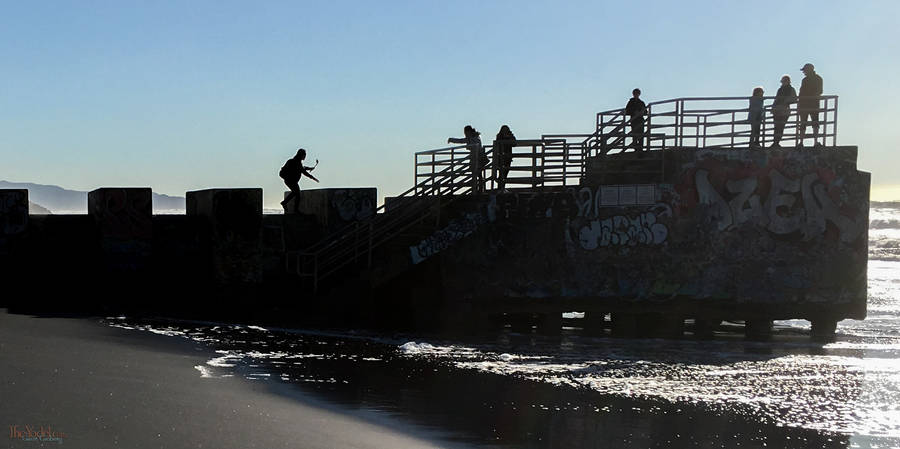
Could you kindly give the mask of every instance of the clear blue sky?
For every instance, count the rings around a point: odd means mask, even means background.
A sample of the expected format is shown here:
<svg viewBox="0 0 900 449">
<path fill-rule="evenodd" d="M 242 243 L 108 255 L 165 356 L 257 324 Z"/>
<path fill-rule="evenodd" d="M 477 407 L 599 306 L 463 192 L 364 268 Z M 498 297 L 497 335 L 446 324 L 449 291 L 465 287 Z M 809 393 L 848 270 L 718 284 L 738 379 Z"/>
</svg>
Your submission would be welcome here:
<svg viewBox="0 0 900 449">
<path fill-rule="evenodd" d="M 635 86 L 643 89 L 645 102 L 683 96 L 746 95 L 758 84 L 774 95 L 781 74 L 790 73 L 799 87 L 802 63 L 813 62 L 825 81 L 825 93 L 840 95 L 839 144 L 860 145 L 860 167 L 873 173 L 873 185 L 883 191 L 900 184 L 897 143 L 900 139 L 898 61 L 900 41 L 900 1 L 797 1 L 623 2 L 431 1 L 241 2 L 196 0 L 175 2 L 49 2 L 3 1 L 0 22 L 0 179 L 53 184 L 86 191 L 101 186 L 150 186 L 158 192 L 182 196 L 187 189 L 263 186 L 267 207 L 277 206 L 283 187 L 276 171 L 301 145 L 322 162 L 316 173 L 323 183 L 304 187 L 377 186 L 381 195 L 399 193 L 411 185 L 413 152 L 441 146 L 470 122 L 490 138 L 504 122 L 522 139 L 549 133 L 592 131 L 595 111 L 622 107 Z"/>
</svg>

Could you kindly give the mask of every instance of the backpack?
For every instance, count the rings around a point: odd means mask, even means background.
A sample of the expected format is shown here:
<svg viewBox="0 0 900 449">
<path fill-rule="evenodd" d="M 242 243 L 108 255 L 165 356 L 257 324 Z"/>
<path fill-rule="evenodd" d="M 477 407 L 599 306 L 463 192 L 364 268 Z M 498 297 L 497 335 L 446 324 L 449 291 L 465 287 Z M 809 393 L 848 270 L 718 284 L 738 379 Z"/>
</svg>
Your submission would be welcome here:
<svg viewBox="0 0 900 449">
<path fill-rule="evenodd" d="M 293 158 L 287 160 L 281 168 L 279 172 L 279 177 L 285 180 L 292 179 L 299 179 L 299 174 L 294 162 Z"/>
</svg>

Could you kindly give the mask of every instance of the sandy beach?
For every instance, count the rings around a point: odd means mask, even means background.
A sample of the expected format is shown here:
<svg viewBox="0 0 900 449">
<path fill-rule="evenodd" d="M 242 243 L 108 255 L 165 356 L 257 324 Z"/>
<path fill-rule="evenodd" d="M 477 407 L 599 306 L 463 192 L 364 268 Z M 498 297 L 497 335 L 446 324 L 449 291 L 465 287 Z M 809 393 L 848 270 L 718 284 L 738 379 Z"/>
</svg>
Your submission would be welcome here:
<svg viewBox="0 0 900 449">
<path fill-rule="evenodd" d="M 209 359 L 210 350 L 187 340 L 110 328 L 90 319 L 76 318 L 44 318 L 13 314 L 0 310 L 0 421 L 3 425 L 5 447 L 18 448 L 45 447 L 62 443 L 62 447 L 85 448 L 123 447 L 128 448 L 277 448 L 358 448 L 451 447 L 459 445 L 376 412 L 333 406 L 296 391 L 274 393 L 271 385 L 241 378 L 203 378 L 195 367 Z M 46 441 L 30 439 L 42 433 Z"/>
</svg>

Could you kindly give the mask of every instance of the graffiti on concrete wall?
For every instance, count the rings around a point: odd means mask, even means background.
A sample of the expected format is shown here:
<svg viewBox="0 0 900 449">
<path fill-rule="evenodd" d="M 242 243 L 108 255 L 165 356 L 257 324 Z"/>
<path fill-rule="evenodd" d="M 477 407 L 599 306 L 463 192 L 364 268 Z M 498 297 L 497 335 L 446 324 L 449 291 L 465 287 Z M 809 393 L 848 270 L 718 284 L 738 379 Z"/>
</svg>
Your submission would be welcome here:
<svg viewBox="0 0 900 449">
<path fill-rule="evenodd" d="M 577 217 L 591 219 L 586 223 L 579 221 L 574 224 L 575 229 L 567 230 L 576 236 L 581 248 L 588 250 L 606 247 L 618 247 L 644 245 L 658 245 L 666 242 L 669 233 L 667 225 L 659 218 L 671 216 L 671 207 L 660 202 L 648 210 L 626 213 L 620 206 L 610 210 L 608 206 L 636 205 L 650 203 L 654 198 L 654 186 L 601 186 L 596 188 L 584 187 L 572 193 L 577 209 Z M 618 212 L 614 215 L 603 217 L 604 210 Z"/>
<path fill-rule="evenodd" d="M 488 221 L 486 217 L 480 213 L 467 213 L 465 216 L 451 220 L 447 226 L 421 241 L 418 245 L 410 246 L 410 253 L 413 264 L 417 264 L 442 251 L 448 248 L 457 242 L 470 235 L 481 225 Z"/>
<path fill-rule="evenodd" d="M 668 235 L 668 229 L 666 225 L 657 221 L 657 212 L 650 211 L 640 213 L 633 217 L 622 215 L 617 215 L 600 220 L 592 220 L 587 225 L 580 227 L 578 234 L 578 241 L 583 249 L 592 250 L 599 247 L 649 245 L 656 245 L 664 243 Z"/>
<path fill-rule="evenodd" d="M 771 170 L 768 175 L 769 187 L 765 193 L 759 191 L 759 179 L 755 176 L 726 180 L 723 190 L 717 190 L 710 182 L 708 170 L 700 169 L 695 171 L 694 178 L 699 204 L 708 208 L 708 217 L 721 232 L 750 222 L 777 234 L 790 234 L 799 231 L 806 241 L 825 233 L 827 221 L 837 228 L 841 242 L 852 242 L 867 228 L 864 220 L 851 218 L 843 214 L 817 172 L 806 173 L 798 179 L 790 179 L 777 170 Z"/>
<path fill-rule="evenodd" d="M 492 221 L 496 219 L 525 218 L 547 218 L 575 216 L 577 212 L 574 194 L 574 189 L 569 189 L 568 193 L 562 193 L 550 194 L 538 192 L 526 192 L 510 194 L 491 195 L 488 210 L 489 217 Z"/>
<path fill-rule="evenodd" d="M 369 191 L 371 189 L 341 189 L 335 191 L 332 198 L 332 207 L 343 221 L 354 221 L 366 219 L 374 214 L 375 208 L 374 199 L 374 194 Z"/>
</svg>

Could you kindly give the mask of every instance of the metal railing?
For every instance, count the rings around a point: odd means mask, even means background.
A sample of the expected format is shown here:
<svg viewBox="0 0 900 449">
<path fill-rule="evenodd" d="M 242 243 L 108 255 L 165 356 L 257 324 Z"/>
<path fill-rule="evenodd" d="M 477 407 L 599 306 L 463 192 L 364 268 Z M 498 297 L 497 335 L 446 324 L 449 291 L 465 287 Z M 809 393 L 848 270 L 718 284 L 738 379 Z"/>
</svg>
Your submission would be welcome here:
<svg viewBox="0 0 900 449">
<path fill-rule="evenodd" d="M 544 135 L 541 139 L 517 140 L 513 142 L 509 174 L 505 181 L 508 189 L 540 189 L 578 184 L 583 171 L 583 157 L 585 153 L 580 142 L 568 140 L 573 135 Z M 465 146 L 456 146 L 419 152 L 415 153 L 414 177 L 419 188 L 416 193 L 420 195 L 436 194 L 440 195 L 468 193 L 474 189 L 470 155 Z M 493 157 L 493 145 L 484 147 L 490 162 L 483 167 L 478 168 L 486 190 L 493 190 L 497 188 L 500 168 Z"/>
<path fill-rule="evenodd" d="M 666 100 L 647 104 L 644 127 L 641 133 L 643 149 L 656 150 L 686 147 L 725 149 L 749 147 L 751 135 L 751 126 L 747 118 L 750 97 L 698 97 Z M 630 117 L 625 116 L 624 108 L 597 113 L 596 132 L 585 141 L 589 157 L 616 151 L 624 151 L 635 146 L 630 125 Z M 820 108 L 818 114 L 819 131 L 815 136 L 824 146 L 834 146 L 836 142 L 838 96 L 818 96 Z M 797 146 L 800 142 L 801 119 L 796 103 L 790 105 L 789 113 L 781 142 L 784 147 Z M 771 102 L 775 97 L 762 97 L 769 104 L 764 107 L 764 116 L 760 132 L 760 144 L 765 148 L 774 142 L 775 119 L 771 112 Z M 807 125 L 806 138 L 813 138 L 812 120 Z"/>
<path fill-rule="evenodd" d="M 439 166 L 443 167 L 433 172 L 426 182 L 420 182 L 394 198 L 398 207 L 389 208 L 388 201 L 378 207 L 373 215 L 367 219 L 355 222 L 327 236 L 315 244 L 301 251 L 290 251 L 285 254 L 285 269 L 289 272 L 294 271 L 297 276 L 311 278 L 313 290 L 317 292 L 320 280 L 347 266 L 365 260 L 365 267 L 371 267 L 373 251 L 400 234 L 424 223 L 433 222 L 434 229 L 438 230 L 442 210 L 472 188 L 470 168 L 467 156 L 465 165 L 461 164 L 455 150 L 451 158 Z M 415 201 L 426 196 L 432 200 Z M 291 261 L 295 267 L 291 271 Z"/>
</svg>

